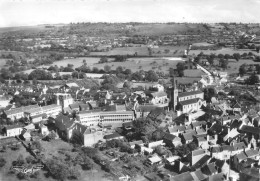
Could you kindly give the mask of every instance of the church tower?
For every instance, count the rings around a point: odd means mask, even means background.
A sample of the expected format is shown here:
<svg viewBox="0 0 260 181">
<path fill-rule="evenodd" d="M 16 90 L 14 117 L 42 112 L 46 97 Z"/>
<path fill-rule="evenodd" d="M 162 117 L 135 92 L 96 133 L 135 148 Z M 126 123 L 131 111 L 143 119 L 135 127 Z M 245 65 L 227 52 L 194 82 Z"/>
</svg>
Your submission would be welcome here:
<svg viewBox="0 0 260 181">
<path fill-rule="evenodd" d="M 252 148 L 255 149 L 257 148 L 257 143 L 255 137 L 254 139 L 254 135 L 253 134 L 251 141 L 250 142 L 250 146 L 254 147 Z"/>
<path fill-rule="evenodd" d="M 172 108 L 175 112 L 176 108 L 178 101 L 178 91 L 177 84 L 177 80 L 173 79 L 173 85 L 171 98 L 172 100 L 171 99 L 172 104 Z"/>
</svg>

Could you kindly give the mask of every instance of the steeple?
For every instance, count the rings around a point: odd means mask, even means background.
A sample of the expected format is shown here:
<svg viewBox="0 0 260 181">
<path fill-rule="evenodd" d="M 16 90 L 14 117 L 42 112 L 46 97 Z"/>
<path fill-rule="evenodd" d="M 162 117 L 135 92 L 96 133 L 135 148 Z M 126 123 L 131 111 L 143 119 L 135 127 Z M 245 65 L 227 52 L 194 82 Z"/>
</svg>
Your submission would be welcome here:
<svg viewBox="0 0 260 181">
<path fill-rule="evenodd" d="M 173 82 L 172 88 L 173 86 L 172 90 L 171 95 L 172 108 L 175 112 L 178 101 L 178 94 L 177 79 L 176 81 L 173 77 L 173 81 L 172 84 Z"/>
</svg>

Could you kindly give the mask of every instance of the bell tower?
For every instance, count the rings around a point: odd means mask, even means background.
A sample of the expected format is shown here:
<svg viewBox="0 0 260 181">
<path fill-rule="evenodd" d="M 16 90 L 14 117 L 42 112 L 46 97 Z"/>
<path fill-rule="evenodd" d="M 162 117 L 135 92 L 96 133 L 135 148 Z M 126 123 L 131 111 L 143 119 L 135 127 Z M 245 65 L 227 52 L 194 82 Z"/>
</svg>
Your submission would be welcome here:
<svg viewBox="0 0 260 181">
<path fill-rule="evenodd" d="M 173 77 L 173 84 L 172 87 L 173 85 L 171 96 L 172 108 L 175 112 L 176 108 L 178 101 L 178 94 L 177 79 L 176 81 Z"/>
</svg>

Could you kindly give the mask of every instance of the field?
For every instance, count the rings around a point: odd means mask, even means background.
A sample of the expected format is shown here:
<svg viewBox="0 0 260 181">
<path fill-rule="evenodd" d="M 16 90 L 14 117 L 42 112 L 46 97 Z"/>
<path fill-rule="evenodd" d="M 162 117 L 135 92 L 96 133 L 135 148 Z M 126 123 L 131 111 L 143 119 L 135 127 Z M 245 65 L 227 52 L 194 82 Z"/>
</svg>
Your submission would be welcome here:
<svg viewBox="0 0 260 181">
<path fill-rule="evenodd" d="M 79 67 L 83 65 L 82 61 L 85 59 L 87 64 L 90 68 L 96 67 L 100 69 L 104 69 L 104 66 L 109 65 L 113 71 L 114 70 L 119 66 L 122 66 L 123 68 L 130 69 L 134 72 L 139 70 L 143 70 L 147 71 L 148 70 L 162 71 L 167 74 L 170 67 L 175 68 L 177 63 L 182 61 L 171 60 L 171 58 L 170 57 L 160 58 L 152 57 L 154 58 L 129 58 L 128 61 L 124 62 L 111 62 L 112 58 L 111 60 L 110 58 L 108 63 L 99 64 L 98 62 L 101 58 L 92 58 L 86 57 L 84 58 L 68 59 L 55 62 L 52 65 L 63 66 L 66 67 L 68 63 L 73 64 L 75 68 Z M 30 70 L 22 71 L 25 73 L 29 74 L 35 69 L 28 69 Z M 51 65 L 44 65 L 39 67 L 43 67 L 47 68 Z"/>
<path fill-rule="evenodd" d="M 171 60 L 166 58 L 129 58 L 128 61 L 124 62 L 112 62 L 101 64 L 96 64 L 95 67 L 100 68 L 104 68 L 105 65 L 109 65 L 111 68 L 115 70 L 118 66 L 121 66 L 126 69 L 131 69 L 133 73 L 134 72 L 140 70 L 149 71 L 147 70 L 161 71 L 167 74 L 170 67 L 175 68 L 177 63 L 182 61 Z"/>
<path fill-rule="evenodd" d="M 211 44 L 206 42 L 200 42 L 198 43 L 193 43 L 192 46 L 213 46 L 215 44 Z"/>
<path fill-rule="evenodd" d="M 129 47 L 115 48 L 109 51 L 105 52 L 91 52 L 90 55 L 101 56 L 122 55 L 134 55 L 137 51 L 137 55 L 140 56 L 149 56 L 148 46 L 141 46 L 139 47 Z M 152 48 L 152 56 L 159 56 L 157 57 L 166 56 L 182 56 L 186 47 L 182 46 L 161 46 L 158 48 Z M 165 50 L 169 50 L 170 51 L 166 53 Z"/>
<path fill-rule="evenodd" d="M 0 59 L 0 69 L 4 67 L 6 63 L 6 59 Z"/>
<path fill-rule="evenodd" d="M 238 61 L 238 62 L 235 60 L 230 59 L 229 62 L 228 66 L 230 67 L 228 70 L 228 72 L 229 74 L 234 73 L 238 73 L 239 69 L 239 67 L 243 64 L 259 64 L 260 66 L 260 62 L 254 62 L 253 60 L 249 59 L 243 59 Z"/>
<path fill-rule="evenodd" d="M 160 36 L 158 35 L 172 34 L 188 32 L 198 33 L 198 31 L 203 32 L 204 30 L 204 32 L 208 31 L 203 25 L 197 24 L 142 24 L 140 25 L 135 25 L 134 28 L 135 29 L 134 34 L 139 35 L 144 35 L 148 36 L 155 35 Z"/>
<path fill-rule="evenodd" d="M 222 55 L 228 54 L 233 55 L 235 53 L 240 53 L 240 54 L 252 52 L 254 54 L 258 54 L 254 51 L 250 50 L 235 50 L 232 48 L 223 48 L 219 50 L 190 50 L 189 56 L 190 55 L 197 55 L 202 52 L 205 54 L 224 54 Z"/>
</svg>

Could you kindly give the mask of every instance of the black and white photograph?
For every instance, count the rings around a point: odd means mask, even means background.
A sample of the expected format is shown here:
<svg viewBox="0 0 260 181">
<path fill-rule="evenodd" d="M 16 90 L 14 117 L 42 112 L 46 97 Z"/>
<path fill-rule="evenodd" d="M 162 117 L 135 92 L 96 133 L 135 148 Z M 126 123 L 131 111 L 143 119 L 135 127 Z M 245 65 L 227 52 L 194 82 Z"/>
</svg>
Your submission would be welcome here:
<svg viewBox="0 0 260 181">
<path fill-rule="evenodd" d="M 0 0 L 0 181 L 260 181 L 260 0 Z"/>
</svg>

